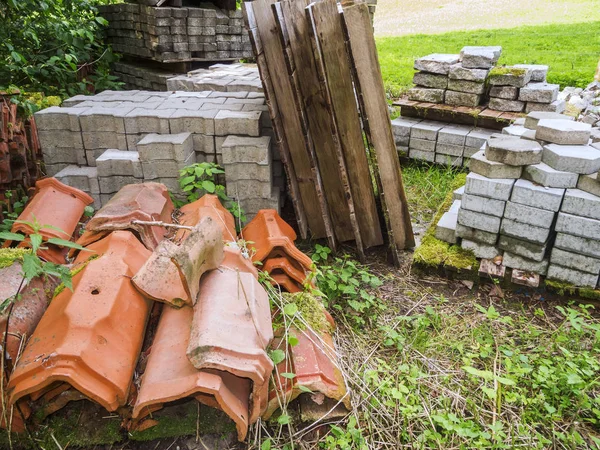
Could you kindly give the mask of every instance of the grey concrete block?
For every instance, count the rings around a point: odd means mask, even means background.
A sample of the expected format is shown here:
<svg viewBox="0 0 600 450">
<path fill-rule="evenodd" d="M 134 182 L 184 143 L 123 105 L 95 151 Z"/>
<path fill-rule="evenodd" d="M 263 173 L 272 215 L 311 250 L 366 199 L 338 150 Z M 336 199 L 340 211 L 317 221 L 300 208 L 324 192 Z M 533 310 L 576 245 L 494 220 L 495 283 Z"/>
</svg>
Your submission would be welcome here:
<svg viewBox="0 0 600 450">
<path fill-rule="evenodd" d="M 96 159 L 97 174 L 101 177 L 109 177 L 113 175 L 130 176 L 137 178 L 143 178 L 143 174 L 138 152 L 109 149 L 102 153 L 100 157 Z"/>
<path fill-rule="evenodd" d="M 441 144 L 447 144 L 451 145 L 464 147 L 466 140 L 467 135 L 470 133 L 473 128 L 468 126 L 454 125 L 447 125 L 438 131 L 437 140 L 438 145 Z"/>
<path fill-rule="evenodd" d="M 215 153 L 215 136 L 211 135 L 193 134 L 192 137 L 194 150 L 196 153 L 213 154 Z"/>
<path fill-rule="evenodd" d="M 129 184 L 139 183 L 141 180 L 137 178 L 129 176 L 119 176 L 115 175 L 108 177 L 98 177 L 99 185 L 101 194 L 114 194 L 120 190 L 123 187 Z"/>
<path fill-rule="evenodd" d="M 159 160 L 145 161 L 141 162 L 141 170 L 144 180 L 157 180 L 163 178 L 180 178 L 180 170 L 184 169 L 185 167 L 196 163 L 196 154 L 192 152 L 185 161 L 165 160 Z"/>
<path fill-rule="evenodd" d="M 530 70 L 519 68 L 515 69 L 514 67 L 499 67 L 491 70 L 488 79 L 489 84 L 493 86 L 511 86 L 521 88 L 527 85 L 531 81 L 532 73 Z"/>
<path fill-rule="evenodd" d="M 481 101 L 481 94 L 468 93 L 448 90 L 445 95 L 445 103 L 449 105 L 455 106 L 459 106 L 474 107 L 479 105 Z"/>
<path fill-rule="evenodd" d="M 521 137 L 529 131 L 533 131 L 528 129 L 523 126 L 512 125 L 502 129 L 502 134 L 505 135 L 522 138 Z"/>
<path fill-rule="evenodd" d="M 247 219 L 250 220 L 259 210 L 264 209 L 274 209 L 280 212 L 281 202 L 280 204 L 281 197 L 277 188 L 273 188 L 271 198 L 268 199 L 264 198 L 257 198 L 242 200 L 239 201 L 240 206 L 245 210 Z"/>
<path fill-rule="evenodd" d="M 83 149 L 82 133 L 76 131 L 58 130 L 38 130 L 38 136 L 41 147 L 43 151 L 47 148 L 49 148 Z M 47 161 L 51 163 L 53 161 Z"/>
<path fill-rule="evenodd" d="M 270 165 L 261 165 L 250 163 L 237 163 L 228 165 L 225 169 L 225 177 L 227 183 L 240 181 L 241 180 L 254 180 L 268 183 L 272 183 L 272 170 Z"/>
<path fill-rule="evenodd" d="M 555 247 L 552 251 L 550 261 L 553 265 L 557 265 L 568 268 L 584 272 L 593 274 L 597 276 L 600 272 L 600 259 L 595 258 L 563 250 Z"/>
<path fill-rule="evenodd" d="M 77 132 L 82 131 L 79 122 L 79 115 L 87 110 L 87 108 L 71 108 L 54 106 L 37 112 L 34 115 L 38 131 L 43 130 L 67 130 Z"/>
<path fill-rule="evenodd" d="M 128 149 L 127 145 L 126 134 L 118 133 L 107 131 L 98 131 L 96 132 L 92 131 L 86 132 L 82 132 L 83 142 L 83 146 L 86 150 L 115 149 L 126 150 Z"/>
<path fill-rule="evenodd" d="M 577 188 L 581 190 L 600 197 L 600 182 L 598 179 L 598 173 L 587 175 L 580 175 L 577 184 Z"/>
<path fill-rule="evenodd" d="M 498 243 L 498 248 L 510 253 L 533 261 L 540 262 L 545 258 L 547 246 L 546 244 L 536 244 L 504 235 L 500 235 Z"/>
<path fill-rule="evenodd" d="M 529 112 L 525 120 L 524 126 L 529 129 L 536 130 L 538 126 L 539 120 L 568 120 L 572 121 L 575 119 L 573 117 L 553 112 L 539 111 Z"/>
<path fill-rule="evenodd" d="M 562 188 L 572 188 L 577 186 L 579 175 L 571 172 L 559 171 L 556 170 L 542 162 L 538 164 L 525 167 L 524 172 L 524 178 L 543 186 L 547 187 Z"/>
<path fill-rule="evenodd" d="M 445 123 L 427 120 L 424 120 L 412 126 L 410 135 L 411 139 L 420 139 L 433 141 L 437 141 L 438 136 L 438 132 L 446 125 Z"/>
<path fill-rule="evenodd" d="M 510 200 L 517 203 L 551 211 L 557 212 L 560 208 L 565 190 L 556 188 L 548 188 L 535 184 L 530 181 L 522 179 L 520 179 L 515 182 Z"/>
<path fill-rule="evenodd" d="M 238 200 L 244 200 L 254 198 L 271 198 L 272 190 L 272 184 L 268 182 L 264 182 L 256 180 L 239 180 L 237 181 L 228 181 L 226 187 L 227 195 Z"/>
<path fill-rule="evenodd" d="M 595 288 L 598 282 L 598 274 L 594 275 L 579 271 L 563 267 L 554 264 L 550 264 L 547 275 L 548 279 L 553 279 L 570 283 L 575 286 Z"/>
<path fill-rule="evenodd" d="M 436 146 L 436 140 L 428 140 L 411 137 L 409 143 L 409 148 L 426 152 L 435 152 Z"/>
<path fill-rule="evenodd" d="M 453 156 L 445 154 L 436 154 L 435 157 L 434 161 L 438 164 L 455 167 L 462 167 L 463 163 L 463 158 L 461 157 Z"/>
<path fill-rule="evenodd" d="M 501 218 L 503 217 L 506 204 L 506 201 L 492 199 L 471 194 L 465 194 L 462 197 L 461 205 L 464 209 L 485 214 L 487 214 Z"/>
<path fill-rule="evenodd" d="M 465 239 L 462 239 L 461 246 L 464 249 L 472 251 L 474 255 L 478 258 L 489 259 L 493 259 L 497 256 L 502 255 L 503 252 L 494 246 Z"/>
<path fill-rule="evenodd" d="M 565 193 L 561 208 L 561 212 L 587 217 L 600 220 L 600 197 L 578 189 L 567 189 Z"/>
<path fill-rule="evenodd" d="M 532 207 L 508 201 L 504 213 L 505 218 L 543 228 L 551 228 L 555 216 L 554 212 L 542 209 Z"/>
<path fill-rule="evenodd" d="M 535 243 L 540 244 L 545 244 L 548 239 L 550 232 L 550 228 L 543 228 L 509 219 L 505 217 L 502 221 L 500 232 L 501 234 Z"/>
<path fill-rule="evenodd" d="M 519 93 L 519 88 L 511 86 L 493 86 L 490 90 L 490 97 L 498 98 L 502 99 L 511 100 L 517 100 Z"/>
<path fill-rule="evenodd" d="M 415 87 L 408 91 L 408 98 L 412 101 L 434 103 L 444 103 L 446 90 L 442 89 L 438 89 L 426 88 Z"/>
<path fill-rule="evenodd" d="M 221 147 L 221 152 L 223 156 L 223 163 L 226 165 L 240 163 L 255 163 L 261 165 L 267 165 L 271 164 L 271 145 L 270 147 L 271 138 L 267 136 L 252 138 L 236 136 L 228 136 L 225 140 Z"/>
<path fill-rule="evenodd" d="M 525 103 L 521 101 L 517 100 L 510 100 L 498 98 L 491 97 L 489 103 L 489 108 L 493 110 L 499 111 L 510 112 L 522 112 L 525 108 Z"/>
<path fill-rule="evenodd" d="M 537 273 L 541 275 L 546 275 L 548 268 L 549 263 L 548 260 L 539 261 L 535 261 L 524 258 L 518 255 L 512 254 L 508 252 L 504 252 L 503 263 L 506 267 L 525 271 Z"/>
<path fill-rule="evenodd" d="M 481 213 L 471 211 L 461 208 L 458 214 L 458 223 L 469 228 L 473 228 L 491 233 L 499 233 L 501 220 L 500 218 Z"/>
<path fill-rule="evenodd" d="M 566 119 L 540 119 L 537 125 L 536 132 L 536 139 L 560 145 L 587 145 L 589 141 L 591 133 L 591 125 Z"/>
<path fill-rule="evenodd" d="M 587 175 L 595 173 L 600 169 L 600 150 L 588 145 L 565 145 L 549 144 L 544 146 L 544 149 L 542 158 L 543 162 L 556 170 Z"/>
<path fill-rule="evenodd" d="M 563 113 L 566 109 L 566 101 L 564 100 L 558 99 L 549 104 L 545 103 L 528 102 L 526 103 L 525 112 L 527 113 L 539 111 L 540 112 L 544 112 Z"/>
<path fill-rule="evenodd" d="M 462 157 L 464 150 L 464 146 L 460 145 L 446 144 L 442 143 L 438 140 L 435 146 L 435 150 L 437 154 L 444 155 L 448 155 L 458 157 Z"/>
<path fill-rule="evenodd" d="M 480 151 L 481 151 L 481 147 L 477 148 L 468 146 L 465 146 L 463 154 L 464 159 L 465 157 L 465 162 L 469 162 L 467 158 L 470 158 L 475 154 Z"/>
<path fill-rule="evenodd" d="M 135 108 L 131 107 L 104 108 L 100 107 L 93 107 L 88 109 L 79 115 L 79 119 L 81 126 L 81 130 L 84 132 L 109 132 L 125 134 L 124 117 Z"/>
<path fill-rule="evenodd" d="M 216 115 L 214 120 L 215 126 L 215 134 L 219 136 L 235 135 L 260 136 L 260 123 L 261 111 L 225 111 L 221 110 Z"/>
<path fill-rule="evenodd" d="M 496 131 L 483 128 L 475 128 L 471 131 L 470 131 L 466 138 L 465 147 L 470 147 L 479 150 L 487 141 L 491 135 L 493 135 Z"/>
<path fill-rule="evenodd" d="M 399 117 L 391 121 L 392 126 L 392 130 L 395 137 L 397 144 L 399 139 L 409 140 L 412 126 L 422 121 L 422 119 L 411 118 L 405 117 Z"/>
<path fill-rule="evenodd" d="M 168 160 L 170 159 L 181 162 L 186 161 L 191 153 L 193 153 L 193 143 L 190 132 L 169 135 L 149 134 L 137 144 L 140 159 L 142 162 L 156 160 Z"/>
<path fill-rule="evenodd" d="M 573 253 L 578 253 L 596 258 L 600 258 L 600 241 L 596 240 L 563 233 L 557 233 L 554 245 L 557 248 L 563 249 Z"/>
<path fill-rule="evenodd" d="M 529 70 L 531 73 L 531 81 L 536 82 L 546 82 L 546 77 L 550 66 L 545 65 L 525 64 L 517 64 L 512 67 L 519 68 Z"/>
<path fill-rule="evenodd" d="M 491 245 L 495 245 L 498 239 L 498 234 L 476 229 L 471 227 L 465 226 L 458 223 L 456 229 L 456 236 L 461 238 L 484 243 Z"/>
<path fill-rule="evenodd" d="M 170 132 L 169 118 L 175 113 L 176 109 L 158 109 L 158 110 L 142 108 L 135 108 L 125 116 L 124 120 L 126 133 L 131 134 L 150 133 L 169 134 Z"/>
<path fill-rule="evenodd" d="M 448 86 L 448 77 L 445 75 L 435 74 L 422 72 L 418 72 L 414 74 L 413 82 L 415 85 L 424 87 L 428 88 L 441 89 L 446 89 Z"/>
<path fill-rule="evenodd" d="M 600 221 L 593 219 L 569 214 L 561 212 L 559 212 L 555 227 L 556 232 L 568 234 L 589 239 L 600 240 Z"/>
<path fill-rule="evenodd" d="M 485 91 L 485 86 L 484 82 L 460 80 L 451 79 L 448 83 L 448 87 L 449 91 L 451 91 L 482 95 Z"/>
<path fill-rule="evenodd" d="M 425 151 L 414 149 L 410 149 L 409 152 L 409 157 L 412 159 L 430 162 L 435 162 L 435 153 L 433 152 Z"/>
<path fill-rule="evenodd" d="M 100 192 L 98 180 L 98 174 L 96 168 L 93 167 L 69 165 L 53 176 L 61 182 L 67 185 L 81 190 L 89 194 L 99 194 Z"/>
<path fill-rule="evenodd" d="M 498 60 L 502 52 L 502 48 L 498 46 L 466 46 L 461 51 L 460 56 L 463 67 L 470 68 L 478 68 L 489 69 L 493 67 Z"/>
<path fill-rule="evenodd" d="M 415 60 L 414 69 L 425 72 L 447 75 L 449 72 L 451 66 L 458 63 L 460 59 L 460 55 L 454 54 L 431 54 Z"/>
<path fill-rule="evenodd" d="M 455 80 L 464 80 L 478 82 L 484 83 L 486 79 L 489 72 L 489 69 L 474 69 L 463 67 L 463 64 L 456 64 L 451 66 L 448 75 L 449 78 Z"/>
<path fill-rule="evenodd" d="M 453 200 L 461 200 L 463 195 L 464 195 L 465 186 L 462 186 L 454 191 L 453 194 Z"/>
<path fill-rule="evenodd" d="M 63 163 L 47 164 L 47 163 L 44 165 L 45 169 L 45 174 L 50 177 L 54 176 L 62 170 L 67 167 L 71 165 L 70 163 Z"/>
<path fill-rule="evenodd" d="M 473 173 L 469 173 L 466 178 L 465 193 L 477 195 L 494 199 L 507 201 L 510 197 L 513 188 L 514 180 L 508 179 L 495 179 L 489 178 Z"/>
<path fill-rule="evenodd" d="M 488 160 L 502 163 L 513 166 L 521 166 L 540 163 L 542 159 L 542 154 L 543 148 L 539 143 L 522 139 L 512 136 L 497 138 L 491 137 L 488 141 L 485 155 Z"/>
<path fill-rule="evenodd" d="M 536 83 L 531 83 L 520 89 L 518 100 L 527 102 L 546 103 L 551 103 L 557 100 L 560 88 L 560 86 L 556 84 L 550 84 L 543 82 L 534 82 Z"/>
<path fill-rule="evenodd" d="M 47 147 L 43 147 L 43 155 L 46 166 L 60 164 L 64 164 L 68 165 L 73 164 L 87 165 L 87 160 L 83 149 L 58 147 Z"/>
</svg>

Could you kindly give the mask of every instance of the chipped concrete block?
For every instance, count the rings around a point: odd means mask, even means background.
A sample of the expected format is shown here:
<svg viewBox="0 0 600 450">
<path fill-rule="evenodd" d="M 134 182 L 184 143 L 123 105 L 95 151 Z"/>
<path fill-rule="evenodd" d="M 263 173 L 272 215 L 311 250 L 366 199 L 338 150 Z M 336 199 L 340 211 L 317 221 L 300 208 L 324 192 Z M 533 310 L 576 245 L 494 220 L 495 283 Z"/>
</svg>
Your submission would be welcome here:
<svg viewBox="0 0 600 450">
<path fill-rule="evenodd" d="M 525 64 L 516 64 L 512 67 L 518 68 L 525 69 L 531 72 L 531 82 L 546 82 L 546 77 L 550 66 L 545 65 Z"/>
<path fill-rule="evenodd" d="M 466 193 L 462 197 L 462 208 L 472 211 L 487 214 L 501 218 L 503 217 L 506 203 L 505 201 L 497 200 Z"/>
<path fill-rule="evenodd" d="M 445 103 L 449 105 L 456 106 L 476 107 L 480 104 L 481 100 L 481 94 L 470 93 L 447 90 L 445 97 Z"/>
<path fill-rule="evenodd" d="M 600 220 L 600 197 L 578 189 L 567 189 L 565 193 L 561 208 L 561 212 L 563 212 L 571 214 Z"/>
<path fill-rule="evenodd" d="M 532 288 L 538 288 L 540 284 L 541 279 L 539 274 L 534 273 L 517 269 L 512 269 L 511 278 L 511 282 L 514 284 L 520 285 Z"/>
<path fill-rule="evenodd" d="M 595 288 L 598 282 L 598 274 L 594 275 L 576 270 L 563 267 L 553 264 L 551 264 L 548 269 L 547 276 L 548 279 L 553 279 L 570 283 L 575 286 L 584 287 L 590 287 Z"/>
<path fill-rule="evenodd" d="M 92 167 L 81 167 L 73 165 L 70 165 L 54 175 L 55 178 L 66 185 L 79 189 L 89 194 L 99 194 L 100 192 L 98 180 L 98 174 L 96 168 Z"/>
<path fill-rule="evenodd" d="M 600 150 L 588 145 L 565 145 L 549 144 L 544 146 L 544 149 L 542 158 L 543 162 L 556 170 L 586 175 L 597 173 L 600 169 Z"/>
<path fill-rule="evenodd" d="M 555 216 L 554 212 L 542 209 L 532 207 L 508 201 L 504 213 L 505 218 L 543 228 L 551 228 Z"/>
<path fill-rule="evenodd" d="M 237 136 L 232 136 L 227 137 L 221 147 L 221 152 L 223 156 L 223 163 L 226 165 L 240 163 L 255 163 L 261 165 L 269 165 L 271 161 L 271 145 L 270 147 L 271 138 L 267 136 L 253 138 Z"/>
<path fill-rule="evenodd" d="M 539 143 L 522 139 L 512 136 L 497 138 L 491 137 L 488 141 L 485 155 L 488 160 L 514 166 L 521 166 L 540 163 L 542 159 L 542 154 L 543 148 Z"/>
<path fill-rule="evenodd" d="M 494 246 L 481 243 L 475 241 L 471 241 L 466 239 L 462 239 L 461 246 L 464 249 L 472 251 L 474 255 L 478 258 L 494 259 L 497 256 L 502 255 L 503 252 Z"/>
<path fill-rule="evenodd" d="M 598 179 L 598 173 L 587 175 L 580 175 L 577 184 L 577 188 L 581 190 L 600 197 L 600 182 Z"/>
<path fill-rule="evenodd" d="M 491 233 L 499 233 L 501 220 L 500 218 L 481 213 L 471 211 L 461 208 L 458 214 L 458 223 L 469 228 L 473 228 Z"/>
<path fill-rule="evenodd" d="M 486 69 L 475 69 L 464 67 L 460 63 L 451 66 L 448 74 L 448 78 L 452 80 L 463 80 L 484 83 L 490 70 Z"/>
<path fill-rule="evenodd" d="M 215 126 L 215 135 L 220 136 L 237 135 L 260 136 L 260 121 L 261 111 L 227 111 L 221 110 L 216 115 L 214 120 Z"/>
<path fill-rule="evenodd" d="M 460 55 L 454 54 L 431 54 L 415 60 L 414 67 L 416 70 L 431 73 L 447 75 L 449 72 L 451 66 L 458 63 L 460 59 Z"/>
<path fill-rule="evenodd" d="M 555 247 L 574 253 L 578 253 L 600 259 L 600 241 L 596 240 L 563 233 L 557 233 L 554 245 Z"/>
<path fill-rule="evenodd" d="M 435 74 L 423 72 L 416 72 L 413 78 L 413 83 L 418 86 L 422 86 L 427 88 L 442 89 L 446 89 L 448 86 L 448 77 L 445 75 Z"/>
<path fill-rule="evenodd" d="M 566 119 L 543 119 L 538 121 L 536 132 L 536 139 L 560 145 L 587 145 L 589 141 L 591 133 L 591 125 Z"/>
<path fill-rule="evenodd" d="M 462 66 L 466 68 L 479 68 L 488 69 L 493 67 L 500 57 L 503 48 L 499 46 L 466 46 L 461 50 L 460 57 Z"/>
<path fill-rule="evenodd" d="M 550 232 L 550 228 L 544 228 L 516 221 L 508 218 L 503 218 L 500 230 L 501 234 L 539 244 L 545 244 L 548 239 Z"/>
<path fill-rule="evenodd" d="M 549 104 L 553 102 L 557 99 L 560 88 L 560 86 L 556 84 L 550 84 L 543 82 L 534 82 L 536 83 L 531 83 L 520 89 L 518 100 L 528 102 L 545 103 Z"/>
<path fill-rule="evenodd" d="M 130 176 L 137 178 L 143 178 L 143 174 L 138 152 L 109 149 L 102 153 L 100 157 L 96 159 L 97 174 L 101 177 L 109 177 L 113 175 Z"/>
<path fill-rule="evenodd" d="M 167 160 L 171 159 L 182 162 L 187 160 L 190 154 L 194 152 L 191 133 L 187 133 L 169 134 L 171 135 L 150 134 L 143 138 L 137 145 L 140 159 L 142 162 L 156 160 Z"/>
<path fill-rule="evenodd" d="M 503 259 L 503 263 L 506 267 L 537 273 L 541 275 L 546 275 L 548 268 L 549 263 L 548 260 L 536 261 L 531 260 L 505 251 Z"/>
<path fill-rule="evenodd" d="M 442 89 L 438 89 L 426 88 L 415 87 L 408 90 L 408 98 L 412 101 L 434 103 L 444 103 L 446 90 Z"/>
<path fill-rule="evenodd" d="M 534 184 L 530 181 L 522 179 L 518 179 L 514 184 L 510 201 L 525 205 L 556 212 L 559 210 L 565 190 L 556 188 L 548 188 Z"/>
<path fill-rule="evenodd" d="M 555 227 L 555 231 L 559 233 L 564 233 L 589 239 L 600 240 L 600 221 L 594 219 L 573 215 L 567 213 L 559 212 Z"/>
<path fill-rule="evenodd" d="M 500 235 L 498 243 L 498 248 L 515 255 L 534 261 L 541 262 L 544 258 L 546 254 L 547 244 L 536 244 L 512 237 Z"/>
<path fill-rule="evenodd" d="M 541 161 L 539 164 L 531 165 L 524 168 L 524 178 L 543 186 L 547 187 L 562 188 L 572 188 L 577 186 L 579 175 L 575 173 L 556 170 Z"/>
<path fill-rule="evenodd" d="M 498 239 L 498 234 L 476 229 L 471 227 L 465 226 L 458 223 L 456 229 L 456 236 L 461 238 L 484 243 L 491 245 L 495 245 Z"/>
<path fill-rule="evenodd" d="M 563 250 L 555 247 L 552 251 L 550 261 L 553 265 L 557 265 L 568 268 L 596 275 L 600 274 L 600 259 L 595 258 Z"/>
<path fill-rule="evenodd" d="M 469 173 L 466 178 L 465 193 L 477 195 L 494 199 L 507 201 L 510 198 L 513 186 L 515 181 L 511 179 L 495 179 L 489 178 L 473 173 Z"/>
</svg>

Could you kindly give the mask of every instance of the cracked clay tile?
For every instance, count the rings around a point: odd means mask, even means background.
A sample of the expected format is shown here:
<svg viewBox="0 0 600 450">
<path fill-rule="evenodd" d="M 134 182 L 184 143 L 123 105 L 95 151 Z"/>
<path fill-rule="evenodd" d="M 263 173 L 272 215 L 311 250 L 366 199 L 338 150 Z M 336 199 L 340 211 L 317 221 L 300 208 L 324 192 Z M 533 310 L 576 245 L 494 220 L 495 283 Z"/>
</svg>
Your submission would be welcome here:
<svg viewBox="0 0 600 450">
<path fill-rule="evenodd" d="M 66 185 L 53 178 L 46 178 L 36 182 L 34 195 L 18 218 L 19 221 L 31 222 L 36 221 L 41 225 L 48 225 L 54 228 L 42 228 L 39 232 L 45 240 L 52 238 L 57 238 L 69 240 L 76 228 L 84 212 L 85 207 L 93 203 L 93 198 L 78 189 Z M 33 234 L 33 229 L 29 224 L 15 222 L 12 227 L 11 232 L 20 232 L 26 235 Z"/>
<path fill-rule="evenodd" d="M 232 271 L 236 271 L 250 273 L 258 280 L 258 269 L 253 264 L 250 259 L 244 257 L 240 249 L 237 245 L 232 243 L 232 245 L 228 245 L 224 247 L 224 259 L 220 266 L 220 269 L 226 269 Z"/>
<path fill-rule="evenodd" d="M 228 270 L 215 270 L 206 274 L 201 281 L 199 298 L 194 308 L 194 314 L 187 352 L 188 358 L 197 369 L 215 369 L 229 372 L 239 377 L 248 378 L 253 381 L 252 402 L 250 409 L 250 423 L 255 422 L 267 406 L 268 386 L 269 378 L 274 365 L 265 351 L 273 337 L 272 326 L 268 295 L 253 274 Z"/>
<path fill-rule="evenodd" d="M 183 206 L 180 210 L 182 214 L 179 218 L 180 225 L 194 226 L 198 224 L 203 217 L 212 217 L 215 221 L 221 225 L 223 234 L 223 241 L 237 241 L 237 235 L 235 229 L 235 223 L 233 215 L 225 208 L 224 208 L 216 195 L 206 194 L 198 200 Z M 175 240 L 181 242 L 190 231 L 181 229 L 176 235 Z"/>
<path fill-rule="evenodd" d="M 115 231 L 105 238 L 87 247 L 100 257 L 96 259 L 89 259 L 93 253 L 81 252 L 75 262 L 82 263 L 89 260 L 88 264 L 73 277 L 73 290 L 65 289 L 53 299 L 29 341 L 10 378 L 8 389 L 11 404 L 26 396 L 37 392 L 56 382 L 65 382 L 109 411 L 113 411 L 125 404 L 130 389 L 132 378 L 143 340 L 150 304 L 132 285 L 130 280 L 151 254 L 129 231 Z"/>
<path fill-rule="evenodd" d="M 275 210 L 268 209 L 266 210 L 260 210 L 256 216 L 244 228 L 240 234 L 245 241 L 254 242 L 250 245 L 257 250 L 252 257 L 252 261 L 264 261 L 273 250 L 282 250 L 291 258 L 295 260 L 309 271 L 313 261 L 306 255 L 296 248 L 294 241 L 296 238 L 296 234 L 289 224 L 288 224 L 279 216 Z"/>
<path fill-rule="evenodd" d="M 132 220 L 153 221 L 158 221 L 171 224 L 174 206 L 171 200 L 166 186 L 160 183 L 146 182 L 147 183 L 125 185 L 94 216 L 86 225 L 86 231 L 95 232 L 103 231 L 128 230 L 135 232 L 143 243 L 148 249 L 153 250 L 164 237 L 167 232 L 166 227 L 132 224 Z"/>
<path fill-rule="evenodd" d="M 192 308 L 185 306 L 180 309 L 164 307 L 154 339 L 133 412 L 133 419 L 140 419 L 161 408 L 167 403 L 188 397 L 192 397 L 209 406 L 221 409 L 235 422 L 239 440 L 243 441 L 247 434 L 249 419 L 249 402 L 251 382 L 248 378 L 242 378 L 227 372 L 211 369 L 198 370 L 191 364 L 186 355 L 193 315 Z"/>
<path fill-rule="evenodd" d="M 284 254 L 283 256 L 273 257 L 269 257 L 264 261 L 263 268 L 264 271 L 270 274 L 274 272 L 275 274 L 280 273 L 284 273 L 302 286 L 306 280 L 307 274 L 303 267 L 294 260 L 287 257 Z"/>
<path fill-rule="evenodd" d="M 286 292 L 293 293 L 303 292 L 302 286 L 298 285 L 295 281 L 286 274 L 281 272 L 280 270 L 277 270 L 270 274 L 272 279 L 272 283 L 275 287 L 279 286 L 282 290 L 283 288 Z"/>
<path fill-rule="evenodd" d="M 86 229 L 77 240 L 76 243 L 84 247 L 86 247 L 91 244 L 107 236 L 111 231 L 93 232 Z M 68 255 L 70 258 L 74 258 L 79 253 L 79 249 L 70 249 Z"/>
</svg>

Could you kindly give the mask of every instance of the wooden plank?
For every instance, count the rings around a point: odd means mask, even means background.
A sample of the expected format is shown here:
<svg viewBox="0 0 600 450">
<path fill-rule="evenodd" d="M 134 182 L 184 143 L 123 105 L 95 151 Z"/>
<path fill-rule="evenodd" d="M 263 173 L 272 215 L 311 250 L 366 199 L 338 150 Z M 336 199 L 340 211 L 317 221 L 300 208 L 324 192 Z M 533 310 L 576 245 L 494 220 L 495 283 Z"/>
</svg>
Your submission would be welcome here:
<svg viewBox="0 0 600 450">
<path fill-rule="evenodd" d="M 355 82 L 363 112 L 363 121 L 368 140 L 374 148 L 382 189 L 382 202 L 395 263 L 399 264 L 400 259 L 399 250 L 414 247 L 415 243 L 404 187 L 387 105 L 384 87 L 367 5 L 363 3 L 343 7 L 343 15 L 351 57 L 356 76 Z"/>
<path fill-rule="evenodd" d="M 289 192 L 296 217 L 300 235 L 305 240 L 308 236 L 308 224 L 304 208 L 300 194 L 300 190 L 287 144 L 285 140 L 285 135 L 274 92 L 273 91 L 273 85 L 268 68 L 265 61 L 263 52 L 262 45 L 255 21 L 252 3 L 244 4 L 244 14 L 259 71 L 264 88 L 264 92 L 266 101 L 272 121 L 274 132 L 275 144 L 279 149 L 287 180 Z"/>
<path fill-rule="evenodd" d="M 330 95 L 326 84 L 321 82 L 323 68 L 320 64 L 320 59 L 315 59 L 311 37 L 312 26 L 309 22 L 305 10 L 308 0 L 286 0 L 281 2 L 283 15 L 292 53 L 295 63 L 298 83 L 303 100 L 304 109 L 324 184 L 326 194 L 332 193 L 327 198 L 331 210 L 337 204 L 338 212 L 332 212 L 335 226 L 335 216 L 344 221 L 347 229 L 351 227 L 359 250 L 363 245 L 367 248 L 384 243 L 382 237 L 366 154 L 362 146 L 358 147 L 358 154 L 354 155 L 350 153 L 345 157 L 333 112 Z M 346 220 L 349 213 L 350 221 Z"/>
<path fill-rule="evenodd" d="M 296 109 L 289 78 L 280 75 L 286 71 L 285 60 L 274 17 L 271 8 L 274 0 L 256 0 L 252 2 L 246 2 L 245 7 L 252 5 L 253 16 L 260 38 L 266 65 L 272 81 L 273 92 L 281 120 L 280 136 L 289 150 L 290 157 L 298 183 L 299 191 L 306 217 L 308 227 L 315 238 L 327 237 L 331 246 L 335 247 L 335 238 L 332 230 L 327 228 L 328 214 L 318 194 L 318 181 L 314 176 L 310 156 L 306 146 L 306 140 L 303 134 L 299 116 Z"/>
<path fill-rule="evenodd" d="M 355 202 L 355 207 L 359 207 L 359 202 L 367 200 L 365 213 L 357 214 L 361 236 L 366 248 L 383 242 L 378 216 L 370 201 L 374 201 L 373 187 L 362 131 L 349 62 L 345 46 L 343 32 L 335 1 L 325 3 L 314 3 L 306 9 L 307 19 L 312 25 L 309 30 L 313 47 L 313 54 L 319 77 L 319 82 L 326 87 L 326 98 L 332 109 L 336 130 L 342 150 L 347 169 L 352 176 L 350 184 Z"/>
</svg>

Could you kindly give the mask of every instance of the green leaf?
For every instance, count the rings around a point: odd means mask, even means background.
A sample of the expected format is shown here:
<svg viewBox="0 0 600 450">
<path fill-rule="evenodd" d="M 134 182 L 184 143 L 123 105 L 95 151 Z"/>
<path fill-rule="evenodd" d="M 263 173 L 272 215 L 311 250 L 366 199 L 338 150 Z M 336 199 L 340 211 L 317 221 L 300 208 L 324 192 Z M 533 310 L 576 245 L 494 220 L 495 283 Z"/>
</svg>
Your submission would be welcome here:
<svg viewBox="0 0 600 450">
<path fill-rule="evenodd" d="M 284 378 L 289 379 L 293 379 L 297 376 L 293 373 L 281 373 L 280 375 Z"/>
<path fill-rule="evenodd" d="M 25 240 L 25 236 L 21 234 L 17 233 L 7 232 L 0 232 L 0 240 L 21 241 Z"/>
<path fill-rule="evenodd" d="M 294 303 L 290 303 L 286 305 L 285 306 L 283 310 L 284 314 L 291 316 L 295 315 L 298 311 L 298 306 Z"/>
<path fill-rule="evenodd" d="M 180 181 L 180 185 L 183 186 L 185 186 L 189 184 L 194 182 L 196 178 L 194 177 L 196 176 L 189 176 L 184 178 L 183 177 Z"/>
<path fill-rule="evenodd" d="M 463 369 L 464 370 L 468 373 L 475 376 L 482 378 L 486 380 L 493 380 L 494 376 L 494 374 L 490 371 L 479 370 L 473 367 L 469 366 L 464 366 Z"/>
<path fill-rule="evenodd" d="M 271 450 L 271 439 L 266 439 L 261 445 L 261 450 Z"/>
<path fill-rule="evenodd" d="M 297 387 L 301 392 L 306 393 L 313 393 L 313 391 L 309 388 L 307 386 L 301 385 L 297 385 Z"/>
<path fill-rule="evenodd" d="M 215 183 L 209 180 L 204 180 L 202 183 L 202 188 L 205 190 L 210 193 L 214 193 L 215 191 Z"/>
<path fill-rule="evenodd" d="M 289 335 L 287 338 L 287 343 L 292 347 L 298 345 L 299 341 L 297 337 Z"/>
<path fill-rule="evenodd" d="M 195 166 L 194 172 L 196 176 L 197 177 L 199 178 L 203 176 L 205 171 L 203 167 L 199 166 L 197 166 L 196 168 Z"/>
<path fill-rule="evenodd" d="M 37 234 L 32 234 L 29 236 L 31 243 L 32 249 L 34 253 L 39 249 L 42 243 L 42 237 L 41 235 L 36 233 Z"/>
<path fill-rule="evenodd" d="M 276 365 L 280 363 L 285 360 L 285 353 L 283 350 L 277 349 L 278 350 L 273 350 L 269 352 L 269 356 L 272 361 Z"/>
<path fill-rule="evenodd" d="M 289 415 L 286 414 L 282 414 L 277 420 L 278 423 L 282 425 L 286 425 L 290 423 L 290 419 Z"/>
<path fill-rule="evenodd" d="M 58 238 L 50 238 L 47 242 L 52 244 L 69 248 L 87 251 L 94 251 L 92 250 L 86 249 L 86 248 L 74 242 Z"/>
<path fill-rule="evenodd" d="M 23 262 L 22 267 L 24 275 L 27 280 L 31 280 L 38 275 L 42 273 L 42 264 L 40 259 L 34 254 L 27 253 L 23 255 Z"/>
</svg>

